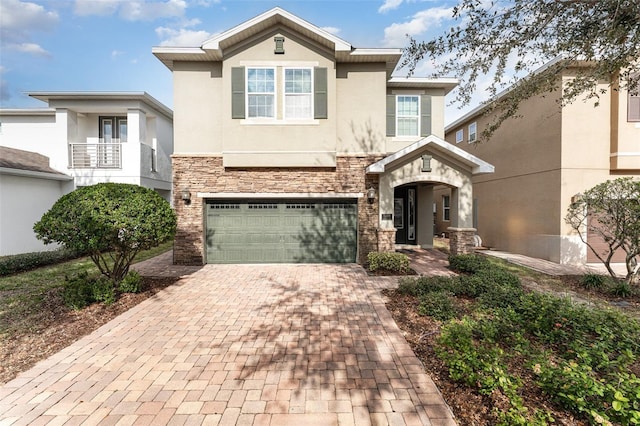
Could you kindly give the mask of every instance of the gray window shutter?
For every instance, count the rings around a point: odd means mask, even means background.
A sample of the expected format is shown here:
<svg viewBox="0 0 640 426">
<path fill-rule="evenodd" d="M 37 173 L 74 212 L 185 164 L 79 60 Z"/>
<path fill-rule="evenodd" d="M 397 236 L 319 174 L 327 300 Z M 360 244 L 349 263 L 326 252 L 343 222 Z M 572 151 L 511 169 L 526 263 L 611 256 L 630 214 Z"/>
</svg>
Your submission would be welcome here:
<svg viewBox="0 0 640 426">
<path fill-rule="evenodd" d="M 636 122 L 640 121 L 640 72 L 629 75 L 629 84 L 635 81 L 636 85 L 634 88 L 629 90 L 628 95 L 628 99 L 627 122 Z"/>
<path fill-rule="evenodd" d="M 315 67 L 314 70 L 314 119 L 328 119 L 328 109 L 327 88 L 328 84 L 327 79 L 327 68 Z"/>
<path fill-rule="evenodd" d="M 432 122 L 431 113 L 431 100 L 432 100 L 430 95 L 421 95 L 421 115 L 420 119 L 421 121 L 420 126 L 421 130 L 420 135 L 423 137 L 429 136 L 432 132 L 432 128 L 431 126 Z"/>
<path fill-rule="evenodd" d="M 233 67 L 231 71 L 232 87 L 232 119 L 245 119 L 245 67 Z"/>
<path fill-rule="evenodd" d="M 396 136 L 396 95 L 387 95 L 386 104 L 386 136 Z"/>
</svg>

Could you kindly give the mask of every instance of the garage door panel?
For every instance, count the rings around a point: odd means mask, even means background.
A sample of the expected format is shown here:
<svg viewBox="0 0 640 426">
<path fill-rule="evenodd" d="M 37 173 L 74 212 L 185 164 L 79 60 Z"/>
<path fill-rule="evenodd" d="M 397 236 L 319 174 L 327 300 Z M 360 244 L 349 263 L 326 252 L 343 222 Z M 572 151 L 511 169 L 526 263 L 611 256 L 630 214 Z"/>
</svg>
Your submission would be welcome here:
<svg viewBox="0 0 640 426">
<path fill-rule="evenodd" d="M 355 200 L 335 202 L 320 202 L 304 200 L 280 200 L 275 202 L 257 202 L 253 201 L 227 202 L 210 201 L 207 205 L 207 262 L 212 263 L 261 263 L 292 262 L 355 262 L 357 241 L 357 205 Z"/>
</svg>

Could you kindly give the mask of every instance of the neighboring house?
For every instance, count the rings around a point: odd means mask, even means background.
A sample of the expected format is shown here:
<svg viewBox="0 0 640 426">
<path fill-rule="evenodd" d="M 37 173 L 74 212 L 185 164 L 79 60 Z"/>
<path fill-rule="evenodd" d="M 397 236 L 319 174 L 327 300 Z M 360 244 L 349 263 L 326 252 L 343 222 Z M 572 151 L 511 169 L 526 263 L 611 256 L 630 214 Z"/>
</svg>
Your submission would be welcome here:
<svg viewBox="0 0 640 426">
<path fill-rule="evenodd" d="M 131 183 L 154 189 L 169 201 L 171 197 L 171 155 L 173 151 L 173 115 L 170 109 L 146 93 L 142 92 L 31 92 L 27 95 L 47 103 L 49 108 L 35 109 L 0 109 L 0 145 L 39 153 L 49 157 L 52 168 L 72 176 L 74 180 L 74 188 L 104 182 Z"/>
<path fill-rule="evenodd" d="M 35 239 L 32 226 L 50 208 L 59 197 L 79 187 L 105 182 L 131 183 L 154 189 L 167 201 L 171 201 L 171 155 L 173 151 L 173 136 L 172 111 L 154 98 L 143 92 L 32 92 L 28 95 L 47 103 L 49 108 L 31 109 L 0 109 L 0 146 L 4 147 L 0 159 L 2 163 L 2 185 L 0 193 L 1 218 L 0 233 L 0 255 L 51 249 Z M 7 152 L 13 153 L 11 158 L 4 158 Z M 27 154 L 16 154 L 26 150 Z M 33 169 L 35 162 L 39 168 Z"/>
<path fill-rule="evenodd" d="M 186 264 L 251 262 L 365 262 L 368 252 L 393 250 L 396 243 L 431 247 L 433 240 L 433 190 L 442 184 L 452 189 L 450 231 L 454 253 L 469 250 L 474 231 L 471 227 L 472 175 L 491 172 L 494 167 L 444 140 L 444 97 L 458 82 L 454 79 L 395 78 L 391 76 L 402 54 L 402 49 L 356 49 L 347 42 L 277 7 L 193 47 L 155 47 L 152 53 L 173 72 L 175 152 L 172 156 L 174 203 L 179 222 L 174 249 L 174 262 Z"/>
<path fill-rule="evenodd" d="M 56 245 L 45 246 L 41 241 L 37 240 L 32 230 L 34 223 L 38 221 L 44 213 L 50 209 L 57 199 L 73 189 L 73 178 L 50 167 L 48 158 L 37 153 L 0 146 L 0 256 L 53 249 Z"/>
<path fill-rule="evenodd" d="M 537 96 L 523 102 L 519 111 L 521 117 L 507 120 L 487 142 L 475 143 L 486 124 L 493 119 L 492 115 L 484 115 L 485 107 L 479 107 L 446 127 L 446 138 L 448 142 L 495 165 L 495 173 L 490 176 L 475 176 L 473 180 L 475 209 L 474 224 L 485 246 L 553 261 L 564 264 L 581 264 L 598 261 L 593 254 L 565 222 L 567 210 L 574 197 L 599 183 L 624 176 L 640 177 L 640 97 L 632 95 L 614 85 L 614 91 L 603 81 L 599 87 L 606 92 L 600 95 L 599 106 L 594 107 L 593 100 L 578 100 L 560 109 L 558 102 L 561 90 L 545 96 Z M 447 203 L 448 193 L 442 192 L 436 195 L 438 203 L 438 220 L 442 217 L 442 207 Z M 572 77 L 570 69 L 562 77 L 563 81 Z M 589 239 L 597 244 L 594 236 L 590 234 Z"/>
</svg>

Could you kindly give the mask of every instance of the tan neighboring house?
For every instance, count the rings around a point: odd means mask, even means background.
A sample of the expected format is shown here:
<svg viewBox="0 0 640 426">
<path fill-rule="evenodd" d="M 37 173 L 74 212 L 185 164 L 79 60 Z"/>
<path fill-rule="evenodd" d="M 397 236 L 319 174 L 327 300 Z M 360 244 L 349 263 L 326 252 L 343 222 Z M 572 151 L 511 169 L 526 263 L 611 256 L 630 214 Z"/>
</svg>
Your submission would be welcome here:
<svg viewBox="0 0 640 426">
<path fill-rule="evenodd" d="M 402 54 L 401 49 L 359 48 L 280 8 L 275 8 L 193 47 L 155 47 L 152 53 L 174 73 L 174 153 L 172 157 L 174 200 L 178 223 L 173 261 L 183 264 L 259 262 L 363 262 L 369 252 L 393 250 L 395 243 L 431 246 L 433 239 L 433 188 L 439 184 L 451 188 L 451 234 L 457 237 L 454 250 L 468 250 L 473 233 L 471 220 L 472 176 L 493 171 L 492 165 L 444 141 L 444 97 L 458 82 L 454 79 L 397 78 L 391 76 Z"/>
<path fill-rule="evenodd" d="M 485 108 L 479 107 L 447 126 L 445 139 L 453 145 L 494 164 L 495 174 L 474 176 L 474 224 L 485 246 L 544 259 L 563 264 L 583 264 L 597 261 L 595 256 L 564 221 L 569 206 L 575 196 L 601 182 L 625 176 L 640 177 L 640 97 L 630 95 L 626 90 L 613 90 L 604 82 L 599 85 L 607 92 L 600 96 L 600 106 L 594 107 L 593 100 L 579 99 L 560 109 L 557 103 L 560 91 L 550 95 L 534 97 L 522 103 L 519 112 L 523 117 L 506 120 L 488 142 L 475 143 L 483 129 L 492 119 L 491 115 L 483 115 Z M 447 191 L 440 191 L 436 197 L 438 204 L 438 226 L 444 229 L 441 210 L 448 197 Z M 571 78 L 571 69 L 562 76 L 563 81 Z"/>
</svg>

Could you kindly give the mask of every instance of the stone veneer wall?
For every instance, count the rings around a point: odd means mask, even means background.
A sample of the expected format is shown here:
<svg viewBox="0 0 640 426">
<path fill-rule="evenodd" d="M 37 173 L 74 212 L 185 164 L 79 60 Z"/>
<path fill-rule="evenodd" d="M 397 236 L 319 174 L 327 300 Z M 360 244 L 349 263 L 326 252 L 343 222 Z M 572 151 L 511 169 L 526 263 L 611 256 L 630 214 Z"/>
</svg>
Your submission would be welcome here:
<svg viewBox="0 0 640 426">
<path fill-rule="evenodd" d="M 474 252 L 474 237 L 476 230 L 475 228 L 459 228 L 449 227 L 447 230 L 449 231 L 450 249 L 450 254 L 453 255 L 468 254 Z"/>
<path fill-rule="evenodd" d="M 396 229 L 378 229 L 378 251 L 383 252 L 391 252 L 395 251 Z"/>
<path fill-rule="evenodd" d="M 221 156 L 207 156 L 179 155 L 172 155 L 174 207 L 179 221 L 174 246 L 174 263 L 181 264 L 199 265 L 205 263 L 204 199 L 198 198 L 196 193 L 255 193 L 259 199 L 259 193 L 364 193 L 364 197 L 358 199 L 358 262 L 364 263 L 369 252 L 378 250 L 378 176 L 365 174 L 366 167 L 381 158 L 372 156 L 338 156 L 336 168 L 223 168 Z M 372 186 L 376 191 L 376 201 L 370 204 L 366 198 L 366 190 Z M 191 193 L 191 204 L 185 204 L 180 197 L 182 189 L 188 189 Z"/>
</svg>

